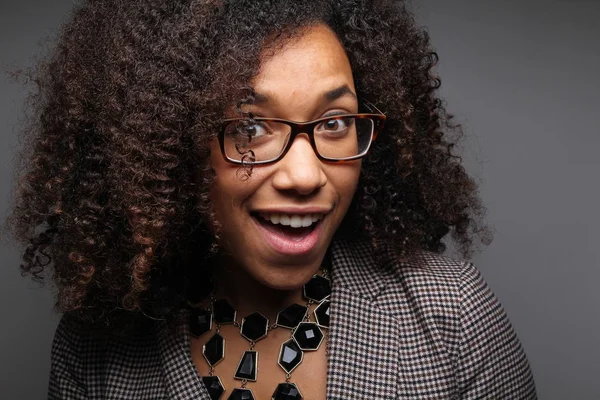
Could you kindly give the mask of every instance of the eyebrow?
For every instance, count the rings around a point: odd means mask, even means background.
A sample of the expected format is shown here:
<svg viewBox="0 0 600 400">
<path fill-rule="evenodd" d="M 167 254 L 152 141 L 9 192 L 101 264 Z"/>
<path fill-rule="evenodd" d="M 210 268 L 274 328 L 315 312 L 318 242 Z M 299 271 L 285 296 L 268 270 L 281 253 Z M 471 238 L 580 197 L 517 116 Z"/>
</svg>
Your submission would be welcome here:
<svg viewBox="0 0 600 400">
<path fill-rule="evenodd" d="M 325 92 L 322 97 L 331 102 L 339 98 L 346 96 L 350 96 L 356 99 L 357 97 L 347 84 L 345 84 L 339 87 Z M 254 94 L 254 101 L 250 104 L 262 104 L 270 102 L 270 98 L 268 95 L 256 92 Z"/>
<path fill-rule="evenodd" d="M 354 98 L 356 99 L 356 94 L 352 91 L 348 85 L 344 85 L 335 89 L 325 92 L 324 96 L 327 100 L 332 101 L 333 101 L 341 97 L 349 95 Z"/>
</svg>

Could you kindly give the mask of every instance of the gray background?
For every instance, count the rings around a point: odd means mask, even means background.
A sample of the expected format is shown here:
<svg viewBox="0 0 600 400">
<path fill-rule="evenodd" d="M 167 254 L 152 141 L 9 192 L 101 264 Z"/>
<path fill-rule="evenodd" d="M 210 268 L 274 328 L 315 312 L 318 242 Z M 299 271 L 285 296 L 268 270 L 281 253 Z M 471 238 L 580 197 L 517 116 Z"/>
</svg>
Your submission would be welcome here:
<svg viewBox="0 0 600 400">
<path fill-rule="evenodd" d="M 599 361 L 600 291 L 596 289 L 600 279 L 598 241 L 600 190 L 597 179 L 600 169 L 598 121 L 600 90 L 600 1 L 517 1 L 413 0 L 418 20 L 428 27 L 441 60 L 438 70 L 443 80 L 442 91 L 449 108 L 464 125 L 467 136 L 463 146 L 469 170 L 481 180 L 481 194 L 489 209 L 488 220 L 496 229 L 495 241 L 474 259 L 507 310 L 531 362 L 541 399 L 600 399 Z M 5 399 L 37 399 L 45 397 L 51 340 L 58 318 L 52 311 L 52 288 L 40 289 L 18 273 L 18 249 L 2 244 L 0 251 L 0 398 Z M 45 44 L 44 37 L 54 33 L 72 5 L 72 0 L 23 0 L 9 4 L 4 0 L 0 6 L 0 65 L 26 66 Z M 4 216 L 10 192 L 11 160 L 17 140 L 18 125 L 24 89 L 0 74 L 0 217 Z"/>
</svg>

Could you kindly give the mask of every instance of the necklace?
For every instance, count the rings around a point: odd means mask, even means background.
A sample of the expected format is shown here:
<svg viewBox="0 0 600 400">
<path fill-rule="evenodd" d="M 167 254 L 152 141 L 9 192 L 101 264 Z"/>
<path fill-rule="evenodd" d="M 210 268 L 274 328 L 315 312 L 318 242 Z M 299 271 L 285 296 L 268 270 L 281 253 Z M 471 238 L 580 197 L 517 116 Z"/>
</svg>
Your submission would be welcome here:
<svg viewBox="0 0 600 400">
<path fill-rule="evenodd" d="M 225 359 L 225 339 L 220 333 L 221 326 L 229 324 L 239 327 L 241 336 L 249 342 L 249 349 L 243 352 L 233 378 L 242 382 L 241 386 L 232 390 L 227 400 L 256 400 L 252 390 L 246 387 L 248 382 L 256 382 L 258 378 L 258 351 L 254 349 L 256 342 L 267 337 L 272 329 L 283 328 L 291 331 L 290 338 L 281 344 L 278 359 L 278 365 L 286 374 L 286 382 L 279 383 L 273 393 L 271 400 L 302 400 L 303 398 L 297 385 L 291 382 L 291 372 L 302 362 L 305 351 L 317 351 L 325 339 L 324 329 L 329 328 L 329 296 L 331 292 L 331 283 L 327 276 L 323 275 L 314 275 L 302 288 L 303 298 L 307 301 L 306 305 L 292 304 L 279 312 L 274 323 L 270 325 L 267 318 L 258 312 L 251 313 L 242 319 L 241 324 L 237 320 L 237 313 L 226 299 L 216 299 L 212 294 L 209 308 L 192 308 L 189 322 L 190 332 L 196 339 L 212 331 L 213 324 L 216 331 L 203 346 L 202 353 L 209 367 L 208 375 L 201 378 L 212 400 L 220 400 L 226 390 L 221 380 L 215 373 L 215 367 Z M 310 319 L 309 307 L 313 304 L 318 304 L 313 311 L 314 322 Z"/>
</svg>

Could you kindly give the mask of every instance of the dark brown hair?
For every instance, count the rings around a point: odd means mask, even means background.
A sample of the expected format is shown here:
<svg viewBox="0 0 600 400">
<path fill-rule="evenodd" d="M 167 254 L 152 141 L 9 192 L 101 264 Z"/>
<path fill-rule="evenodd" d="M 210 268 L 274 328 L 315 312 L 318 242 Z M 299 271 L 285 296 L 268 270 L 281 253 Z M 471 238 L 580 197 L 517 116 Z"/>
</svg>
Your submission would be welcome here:
<svg viewBox="0 0 600 400">
<path fill-rule="evenodd" d="M 182 307 L 185 295 L 203 279 L 204 261 L 215 241 L 205 226 L 211 218 L 208 190 L 214 174 L 206 165 L 209 141 L 214 137 L 225 107 L 245 101 L 252 92 L 248 84 L 258 71 L 261 51 L 296 36 L 302 27 L 324 22 L 339 36 L 352 65 L 359 98 L 371 101 L 388 116 L 386 126 L 363 163 L 358 192 L 338 234 L 369 239 L 373 247 L 392 246 L 407 257 L 421 250 L 444 252 L 443 239 L 449 232 L 463 255 L 468 256 L 479 239 L 488 240 L 486 228 L 479 222 L 483 213 L 475 185 L 452 150 L 461 132 L 451 121 L 436 93 L 441 81 L 431 72 L 437 61 L 425 30 L 418 27 L 402 2 L 387 0 L 231 0 L 89 0 L 76 8 L 62 30 L 56 47 L 33 74 L 36 90 L 32 92 L 30 122 L 23 131 L 25 142 L 17 168 L 19 178 L 7 227 L 25 247 L 21 271 L 41 280 L 49 269 L 58 289 L 57 307 L 89 321 L 113 321 L 118 314 L 163 316 Z"/>
</svg>

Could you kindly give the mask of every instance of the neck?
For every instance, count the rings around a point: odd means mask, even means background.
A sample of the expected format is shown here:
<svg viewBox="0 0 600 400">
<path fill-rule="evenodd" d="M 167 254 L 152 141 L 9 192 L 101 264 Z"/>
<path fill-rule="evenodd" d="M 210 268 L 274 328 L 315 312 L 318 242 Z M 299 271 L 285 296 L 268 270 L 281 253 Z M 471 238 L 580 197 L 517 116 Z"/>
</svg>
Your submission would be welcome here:
<svg viewBox="0 0 600 400">
<path fill-rule="evenodd" d="M 223 267 L 215 268 L 215 274 L 216 298 L 226 298 L 236 310 L 240 319 L 254 312 L 259 312 L 269 319 L 270 323 L 274 323 L 279 312 L 286 307 L 294 303 L 304 304 L 301 287 L 293 290 L 280 290 L 271 288 L 259 282 L 241 268 L 232 267 L 232 263 L 222 263 Z"/>
</svg>

